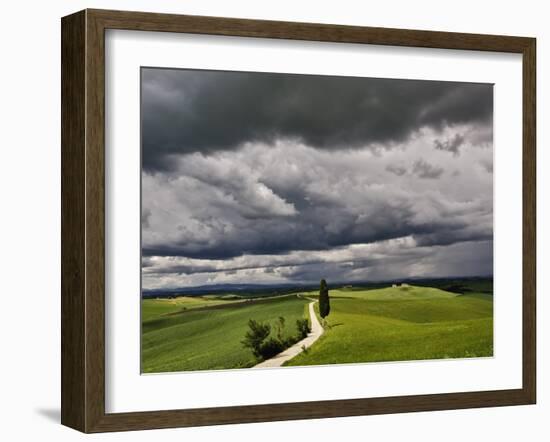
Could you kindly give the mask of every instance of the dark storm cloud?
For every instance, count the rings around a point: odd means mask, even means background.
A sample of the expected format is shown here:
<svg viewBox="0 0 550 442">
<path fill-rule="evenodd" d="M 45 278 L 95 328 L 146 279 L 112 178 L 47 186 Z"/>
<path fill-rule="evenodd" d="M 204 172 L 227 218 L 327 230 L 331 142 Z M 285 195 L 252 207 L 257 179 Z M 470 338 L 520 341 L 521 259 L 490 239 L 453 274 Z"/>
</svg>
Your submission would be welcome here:
<svg viewBox="0 0 550 442">
<path fill-rule="evenodd" d="M 221 267 L 216 264 L 220 261 L 212 261 L 205 263 L 197 263 L 166 265 L 162 267 L 152 269 L 151 273 L 160 274 L 183 274 L 206 273 L 214 273 L 222 271 L 226 273 L 232 272 L 236 272 L 240 270 L 261 269 L 271 269 L 275 266 L 282 268 L 296 266 L 319 264 L 324 262 L 318 259 L 290 258 L 278 263 L 275 258 L 264 264 L 256 262 L 249 262 L 248 264 L 234 265 L 228 265 Z M 152 264 L 146 258 L 142 262 L 142 269 L 152 268 Z"/>
<path fill-rule="evenodd" d="M 486 229 L 479 231 L 466 228 L 461 229 L 453 229 L 455 230 L 444 229 L 429 234 L 419 235 L 413 235 L 418 246 L 448 245 L 462 242 L 475 241 L 483 241 L 492 240 L 493 236 L 492 229 Z"/>
<path fill-rule="evenodd" d="M 492 271 L 492 240 L 462 242 L 447 246 L 422 246 L 410 241 L 391 240 L 385 242 L 353 248 L 334 249 L 327 253 L 317 252 L 294 252 L 288 255 L 256 256 L 245 256 L 228 260 L 215 261 L 192 260 L 185 258 L 157 258 L 153 263 L 149 258 L 144 258 L 144 274 L 146 282 L 155 281 L 179 280 L 194 281 L 195 285 L 208 281 L 227 282 L 243 280 L 260 282 L 271 280 L 301 282 L 318 282 L 322 277 L 334 283 L 340 281 L 357 281 L 389 279 L 412 277 L 490 275 Z M 181 267 L 181 262 L 188 262 L 185 266 Z M 187 271 L 180 273 L 182 268 Z"/>
<path fill-rule="evenodd" d="M 453 138 L 444 141 L 440 140 L 435 140 L 434 145 L 437 150 L 440 150 L 450 152 L 455 156 L 459 156 L 459 148 L 463 145 L 465 141 L 465 137 L 462 135 L 457 133 Z"/>
<path fill-rule="evenodd" d="M 149 218 L 151 215 L 151 211 L 146 208 L 142 210 L 141 219 L 141 223 L 142 227 L 147 228 L 149 227 Z"/>
<path fill-rule="evenodd" d="M 336 221 L 342 228 L 333 232 L 327 231 L 318 212 L 304 213 L 302 218 L 275 223 L 256 220 L 255 224 L 230 235 L 217 235 L 207 242 L 198 243 L 184 242 L 173 242 L 151 247 L 144 245 L 142 252 L 144 256 L 183 256 L 191 258 L 216 260 L 236 257 L 244 255 L 273 254 L 287 253 L 294 250 L 309 251 L 328 250 L 353 244 L 370 243 L 412 235 L 419 245 L 447 245 L 467 241 L 492 239 L 492 231 L 473 232 L 469 230 L 467 220 L 455 221 L 450 220 L 428 223 L 414 223 L 412 212 L 404 216 L 380 206 L 379 213 L 370 217 L 365 221 L 352 214 L 339 216 Z M 172 270 L 178 273 L 211 272 L 210 266 L 192 266 L 182 265 Z M 229 270 L 238 270 L 261 267 L 256 265 L 233 268 Z M 289 261 L 285 266 L 300 265 L 305 263 Z M 324 210 L 331 210 L 328 206 Z"/>
<path fill-rule="evenodd" d="M 142 72 L 142 131 L 143 165 L 145 170 L 170 169 L 174 156 L 197 151 L 206 152 L 235 149 L 247 142 L 259 142 L 270 144 L 281 138 L 289 138 L 320 149 L 337 149 L 362 147 L 372 143 L 381 143 L 388 147 L 394 142 L 402 142 L 422 127 L 440 128 L 460 124 L 475 123 L 484 125 L 492 120 L 492 85 L 464 83 L 261 73 L 152 69 L 144 68 Z"/>
<path fill-rule="evenodd" d="M 144 69 L 142 73 L 142 130 L 143 152 L 142 196 L 142 266 L 144 287 L 169 287 L 230 282 L 260 282 L 317 281 L 323 277 L 335 281 L 427 275 L 436 276 L 490 274 L 492 267 L 492 85 L 481 84 L 270 74 Z"/>
<path fill-rule="evenodd" d="M 493 173 L 493 162 L 491 161 L 485 160 L 480 162 L 481 165 L 485 171 L 491 174 Z"/>
<path fill-rule="evenodd" d="M 443 173 L 445 169 L 433 165 L 424 160 L 420 159 L 414 163 L 413 168 L 413 173 L 417 175 L 419 178 L 426 179 L 436 179 L 440 177 Z"/>
<path fill-rule="evenodd" d="M 351 244 L 367 243 L 411 235 L 415 235 L 420 238 L 440 229 L 449 229 L 447 234 L 440 238 L 450 244 L 451 232 L 467 227 L 465 222 L 427 223 L 418 224 L 413 221 L 414 213 L 410 211 L 381 206 L 377 208 L 377 213 L 372 214 L 365 220 L 355 213 L 338 213 L 339 207 L 324 205 L 302 212 L 299 218 L 273 220 L 265 219 L 257 219 L 252 223 L 248 224 L 246 229 L 240 229 L 230 234 L 223 235 L 223 231 L 216 231 L 208 241 L 200 242 L 183 241 L 166 243 L 153 246 L 143 245 L 142 252 L 144 256 L 181 256 L 204 259 L 224 259 L 247 254 L 278 254 L 296 250 L 326 250 Z M 327 230 L 323 213 L 331 213 L 331 223 L 338 227 L 332 231 Z M 183 267 L 182 272 L 188 271 Z"/>
<path fill-rule="evenodd" d="M 404 175 L 407 171 L 408 170 L 404 167 L 390 164 L 386 168 L 387 171 L 392 173 L 398 176 L 400 176 Z"/>
<path fill-rule="evenodd" d="M 148 214 L 148 225 L 143 228 L 143 256 L 180 256 L 197 259 L 226 259 L 246 255 L 283 254 L 297 250 L 307 251 L 328 250 L 353 244 L 364 244 L 410 236 L 423 243 L 434 245 L 490 238 L 492 234 L 490 191 L 480 193 L 479 185 L 486 175 L 478 176 L 468 163 L 464 163 L 465 183 L 457 187 L 455 178 L 444 180 L 442 166 L 419 160 L 410 165 L 412 173 L 402 175 L 385 172 L 392 164 L 380 164 L 384 159 L 376 156 L 355 151 L 329 153 L 303 146 L 291 144 L 273 147 L 249 146 L 239 152 L 227 152 L 209 156 L 189 154 L 176 165 L 177 173 L 144 173 L 144 209 Z M 184 264 L 178 271 L 184 273 L 196 271 Z M 458 161 L 441 154 L 442 158 L 452 162 Z M 485 150 L 477 149 L 475 154 L 485 154 Z"/>
</svg>

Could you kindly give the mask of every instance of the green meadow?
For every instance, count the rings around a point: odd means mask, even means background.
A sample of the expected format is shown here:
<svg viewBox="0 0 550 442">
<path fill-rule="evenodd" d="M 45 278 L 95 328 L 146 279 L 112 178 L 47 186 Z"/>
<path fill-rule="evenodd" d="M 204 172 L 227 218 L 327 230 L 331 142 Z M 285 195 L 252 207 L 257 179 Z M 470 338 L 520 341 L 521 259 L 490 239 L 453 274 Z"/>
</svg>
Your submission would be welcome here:
<svg viewBox="0 0 550 442">
<path fill-rule="evenodd" d="M 493 308 L 492 295 L 475 293 L 460 295 L 433 288 L 419 287 L 400 287 L 366 291 L 336 290 L 331 293 L 331 309 L 324 335 L 308 350 L 285 364 L 290 366 L 369 362 L 478 357 L 493 356 Z"/>
<path fill-rule="evenodd" d="M 474 281 L 465 285 L 463 283 L 446 287 L 408 286 L 377 288 L 352 287 L 329 290 L 331 310 L 322 335 L 311 347 L 289 360 L 283 365 L 292 366 L 452 358 L 487 357 L 493 355 L 493 307 L 492 284 Z M 227 369 L 251 367 L 259 363 L 250 350 L 241 344 L 247 331 L 249 318 L 270 325 L 274 336 L 278 317 L 284 317 L 283 339 L 296 333 L 294 325 L 299 318 L 309 318 L 307 305 L 318 296 L 318 292 L 310 291 L 263 298 L 225 295 L 183 296 L 170 299 L 143 299 L 142 304 L 142 373 L 153 373 L 174 371 Z"/>
<path fill-rule="evenodd" d="M 142 373 L 148 373 L 193 370 L 209 370 L 251 367 L 257 363 L 250 350 L 243 347 L 241 343 L 248 328 L 248 320 L 253 319 L 274 324 L 280 316 L 284 316 L 288 326 L 283 330 L 285 338 L 294 332 L 293 325 L 297 319 L 306 317 L 306 308 L 309 301 L 294 295 L 266 299 L 250 300 L 233 300 L 229 301 L 212 297 L 192 298 L 188 297 L 176 298 L 177 302 L 173 303 L 169 300 L 142 300 Z"/>
</svg>

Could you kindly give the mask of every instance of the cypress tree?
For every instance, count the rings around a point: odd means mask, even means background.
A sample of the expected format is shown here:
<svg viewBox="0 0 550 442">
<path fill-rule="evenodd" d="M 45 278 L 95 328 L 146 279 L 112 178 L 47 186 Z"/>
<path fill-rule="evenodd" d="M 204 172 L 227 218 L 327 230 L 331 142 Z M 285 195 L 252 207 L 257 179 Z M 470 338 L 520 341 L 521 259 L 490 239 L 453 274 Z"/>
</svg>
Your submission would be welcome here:
<svg viewBox="0 0 550 442">
<path fill-rule="evenodd" d="M 330 305 L 328 287 L 325 279 L 322 279 L 320 283 L 319 302 L 319 312 L 320 315 L 323 319 L 330 314 Z"/>
</svg>

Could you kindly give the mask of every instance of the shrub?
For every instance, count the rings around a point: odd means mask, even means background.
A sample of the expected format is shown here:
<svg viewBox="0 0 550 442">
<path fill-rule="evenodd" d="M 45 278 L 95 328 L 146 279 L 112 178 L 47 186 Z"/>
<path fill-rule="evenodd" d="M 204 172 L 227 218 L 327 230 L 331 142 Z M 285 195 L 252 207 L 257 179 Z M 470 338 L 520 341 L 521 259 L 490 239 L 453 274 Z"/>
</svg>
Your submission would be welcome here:
<svg viewBox="0 0 550 442">
<path fill-rule="evenodd" d="M 299 319 L 295 322 L 297 327 L 299 340 L 304 339 L 308 334 L 311 330 L 309 326 L 309 323 L 307 319 Z"/>
<path fill-rule="evenodd" d="M 271 329 L 270 324 L 262 323 L 252 319 L 248 321 L 249 330 L 246 332 L 245 337 L 241 342 L 244 347 L 251 349 L 255 357 L 260 360 L 264 360 L 269 359 L 298 342 L 307 336 L 310 331 L 309 323 L 307 319 L 300 319 L 295 322 L 298 330 L 297 335 L 284 338 L 283 333 L 285 322 L 285 317 L 279 317 L 275 327 L 277 337 L 270 337 Z"/>
<path fill-rule="evenodd" d="M 295 336 L 290 336 L 280 342 L 282 342 L 283 346 L 285 349 L 290 347 L 301 340 L 302 339 L 303 339 L 301 335 L 293 335 Z"/>
<path fill-rule="evenodd" d="M 264 324 L 252 319 L 251 318 L 248 322 L 249 329 L 245 335 L 244 341 L 240 341 L 244 347 L 251 349 L 255 357 L 260 358 L 262 357 L 262 346 L 265 339 L 269 336 L 271 329 L 270 324 Z"/>
<path fill-rule="evenodd" d="M 263 359 L 268 359 L 276 355 L 285 349 L 282 342 L 278 340 L 271 337 L 261 344 L 259 351 L 260 355 Z"/>
<path fill-rule="evenodd" d="M 278 318 L 278 322 L 276 324 L 277 332 L 277 336 L 278 340 L 282 342 L 283 340 L 283 335 L 285 324 L 285 318 L 281 316 Z"/>
</svg>

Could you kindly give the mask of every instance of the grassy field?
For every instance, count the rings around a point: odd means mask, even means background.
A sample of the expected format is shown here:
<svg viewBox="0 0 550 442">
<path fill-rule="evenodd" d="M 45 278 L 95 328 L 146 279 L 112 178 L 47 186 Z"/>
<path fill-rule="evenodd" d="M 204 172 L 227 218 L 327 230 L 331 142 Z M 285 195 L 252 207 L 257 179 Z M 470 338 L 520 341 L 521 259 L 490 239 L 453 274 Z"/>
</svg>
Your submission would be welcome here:
<svg viewBox="0 0 550 442">
<path fill-rule="evenodd" d="M 331 291 L 331 313 L 327 319 L 330 327 L 308 351 L 297 356 L 286 364 L 294 366 L 342 363 L 476 357 L 493 356 L 493 308 L 492 295 L 472 291 L 465 295 L 447 292 L 436 288 L 410 286 L 369 290 L 344 289 Z"/>
<path fill-rule="evenodd" d="M 184 312 L 187 310 L 197 308 L 209 307 L 231 303 L 232 301 L 221 298 L 207 297 L 194 297 L 182 296 L 177 298 L 153 299 L 146 299 L 142 300 L 142 322 L 145 322 L 163 315 L 174 314 L 178 312 Z"/>
<path fill-rule="evenodd" d="M 227 369 L 253 366 L 256 362 L 251 351 L 242 347 L 241 342 L 248 328 L 248 320 L 253 319 L 274 324 L 279 316 L 285 317 L 286 323 L 283 336 L 287 337 L 296 333 L 295 324 L 297 319 L 305 317 L 308 300 L 293 295 L 261 300 L 228 300 L 211 296 L 198 298 L 184 297 L 173 299 L 150 299 L 142 301 L 142 373 L 148 373 L 193 370 Z"/>
<path fill-rule="evenodd" d="M 457 281 L 440 282 L 438 287 L 412 286 L 376 288 L 350 287 L 330 290 L 331 311 L 325 332 L 313 346 L 286 363 L 289 366 L 453 358 L 484 357 L 493 355 L 493 308 L 492 281 Z M 318 292 L 312 291 L 306 293 L 268 297 L 220 294 L 211 294 L 200 296 L 181 296 L 170 299 L 143 299 L 142 304 L 142 372 L 148 373 L 193 370 L 207 370 L 251 367 L 258 362 L 241 343 L 248 328 L 248 319 L 275 324 L 280 315 L 286 319 L 284 338 L 296 334 L 295 323 L 298 318 L 308 317 L 307 304 L 318 296 Z"/>
</svg>

